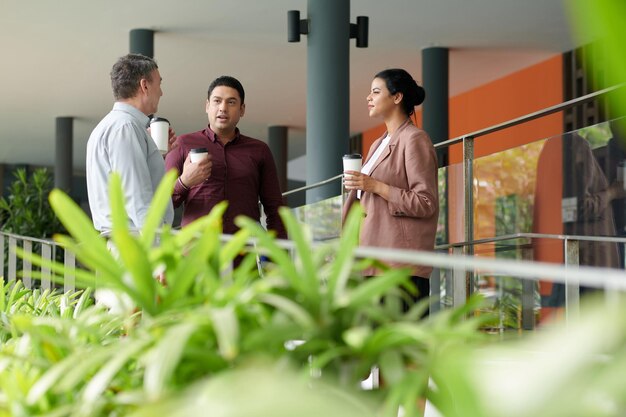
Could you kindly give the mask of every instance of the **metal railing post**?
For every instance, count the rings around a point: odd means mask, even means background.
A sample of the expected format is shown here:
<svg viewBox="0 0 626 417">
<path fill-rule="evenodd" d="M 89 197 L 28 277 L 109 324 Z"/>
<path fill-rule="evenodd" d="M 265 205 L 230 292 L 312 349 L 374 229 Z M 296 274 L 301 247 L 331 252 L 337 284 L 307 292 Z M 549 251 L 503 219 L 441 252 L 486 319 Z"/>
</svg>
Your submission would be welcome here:
<svg viewBox="0 0 626 417">
<path fill-rule="evenodd" d="M 468 136 L 463 138 L 463 168 L 464 204 L 464 229 L 466 241 L 473 241 L 474 236 L 473 213 L 473 182 L 474 178 L 473 173 L 474 149 L 474 137 Z M 472 294 L 474 291 L 473 285 L 474 275 L 473 271 L 467 271 L 464 278 L 466 287 L 466 296 Z M 466 245 L 464 252 L 467 255 L 473 255 L 474 251 L 473 245 Z M 457 279 L 455 273 L 455 280 Z"/>
<path fill-rule="evenodd" d="M 522 280 L 522 296 L 521 300 L 522 308 L 522 330 L 533 330 L 535 327 L 535 315 L 534 311 L 535 303 L 535 294 L 537 287 L 536 282 L 529 280 Z M 532 249 L 526 248 L 522 248 L 522 259 L 526 261 L 532 261 Z"/>
<path fill-rule="evenodd" d="M 16 270 L 17 258 L 16 251 L 17 241 L 15 237 L 11 236 L 9 237 L 8 266 L 8 277 L 7 281 L 16 281 Z"/>
<path fill-rule="evenodd" d="M 578 280 L 570 276 L 566 276 L 565 289 L 565 308 L 566 322 L 577 318 L 579 314 L 580 292 L 580 285 Z M 566 238 L 564 241 L 565 251 L 565 266 L 568 268 L 579 266 L 579 242 L 580 241 Z"/>
<path fill-rule="evenodd" d="M 64 292 L 73 292 L 75 289 L 75 254 L 66 248 L 64 251 Z"/>
<path fill-rule="evenodd" d="M 465 304 L 467 297 L 466 274 L 465 268 L 454 267 L 452 274 L 453 285 L 452 283 L 452 305 L 454 308 L 459 307 Z M 464 252 L 464 247 L 460 246 L 455 246 L 452 250 L 454 255 L 462 256 Z"/>
<path fill-rule="evenodd" d="M 429 313 L 433 314 L 441 310 L 441 271 L 439 267 L 435 267 L 431 273 L 430 280 L 430 296 Z"/>
<path fill-rule="evenodd" d="M 41 267 L 41 288 L 45 290 L 51 290 L 51 271 L 49 267 Z M 42 243 L 41 248 L 41 254 L 43 259 L 47 261 L 51 261 L 52 257 L 52 248 L 50 244 Z"/>
<path fill-rule="evenodd" d="M 32 263 L 27 257 L 32 254 L 32 241 L 28 240 L 23 240 L 23 249 L 26 256 L 24 257 L 23 262 L 23 275 L 22 280 L 25 287 L 32 290 Z"/>
</svg>

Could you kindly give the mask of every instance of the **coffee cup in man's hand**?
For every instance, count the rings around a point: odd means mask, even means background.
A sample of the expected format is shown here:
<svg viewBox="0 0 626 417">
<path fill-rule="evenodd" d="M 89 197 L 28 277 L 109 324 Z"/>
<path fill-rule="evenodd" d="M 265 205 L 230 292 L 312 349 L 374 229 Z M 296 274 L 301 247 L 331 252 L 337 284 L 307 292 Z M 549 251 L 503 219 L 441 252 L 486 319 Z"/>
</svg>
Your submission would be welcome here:
<svg viewBox="0 0 626 417">
<path fill-rule="evenodd" d="M 150 121 L 150 132 L 151 136 L 160 152 L 164 154 L 168 152 L 169 136 L 169 130 L 170 124 L 168 120 L 164 118 L 158 117 L 153 117 Z"/>
<path fill-rule="evenodd" d="M 190 159 L 191 162 L 194 163 L 199 162 L 208 158 L 208 152 L 207 148 L 194 148 L 189 151 Z"/>
</svg>

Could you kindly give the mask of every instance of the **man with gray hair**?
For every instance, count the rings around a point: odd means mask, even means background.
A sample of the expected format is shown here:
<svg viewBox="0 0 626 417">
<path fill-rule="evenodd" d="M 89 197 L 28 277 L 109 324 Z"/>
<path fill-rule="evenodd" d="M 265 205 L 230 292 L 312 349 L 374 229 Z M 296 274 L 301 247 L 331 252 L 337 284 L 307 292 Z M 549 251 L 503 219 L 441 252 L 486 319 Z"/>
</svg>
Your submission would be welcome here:
<svg viewBox="0 0 626 417">
<path fill-rule="evenodd" d="M 111 72 L 111 81 L 115 101 L 112 111 L 103 118 L 90 135 L 87 146 L 86 163 L 86 175 L 89 203 L 95 228 L 105 235 L 111 233 L 112 221 L 108 192 L 109 176 L 113 171 L 121 176 L 131 231 L 139 232 L 143 225 L 154 193 L 165 173 L 165 167 L 162 155 L 148 133 L 149 115 L 156 113 L 162 92 L 161 87 L 161 77 L 156 62 L 151 58 L 137 54 L 129 54 L 120 58 L 114 65 Z M 171 224 L 173 218 L 173 206 L 169 204 L 163 222 Z M 169 146 L 175 141 L 174 132 L 170 130 Z"/>
</svg>

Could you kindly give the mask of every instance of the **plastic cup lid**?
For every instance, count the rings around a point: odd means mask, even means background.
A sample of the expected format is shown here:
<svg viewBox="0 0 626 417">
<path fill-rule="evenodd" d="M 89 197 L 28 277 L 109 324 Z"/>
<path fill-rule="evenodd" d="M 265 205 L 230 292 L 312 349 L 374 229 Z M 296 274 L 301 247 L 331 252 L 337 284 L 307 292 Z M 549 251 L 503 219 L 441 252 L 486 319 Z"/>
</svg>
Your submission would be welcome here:
<svg viewBox="0 0 626 417">
<path fill-rule="evenodd" d="M 157 122 L 167 122 L 169 125 L 169 120 L 166 119 L 161 117 L 157 117 L 155 116 L 150 120 L 150 124 Z"/>
<path fill-rule="evenodd" d="M 208 152 L 207 148 L 202 147 L 200 148 L 194 148 L 190 150 L 190 153 L 206 153 Z"/>
</svg>

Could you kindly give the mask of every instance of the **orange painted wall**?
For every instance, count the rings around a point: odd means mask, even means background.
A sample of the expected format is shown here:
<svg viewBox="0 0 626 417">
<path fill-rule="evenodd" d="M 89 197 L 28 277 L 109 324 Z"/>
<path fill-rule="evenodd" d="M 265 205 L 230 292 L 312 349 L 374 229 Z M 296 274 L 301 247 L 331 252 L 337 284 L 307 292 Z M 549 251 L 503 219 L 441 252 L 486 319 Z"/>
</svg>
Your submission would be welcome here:
<svg viewBox="0 0 626 417">
<path fill-rule="evenodd" d="M 450 133 L 451 139 L 561 103 L 563 99 L 562 56 L 558 55 L 545 61 L 451 98 L 450 103 Z M 528 123 L 480 138 L 475 143 L 475 157 L 483 156 L 562 133 L 563 123 L 563 114 L 557 113 Z M 462 146 L 454 146 L 450 153 L 450 163 L 460 162 L 462 158 Z"/>
</svg>

